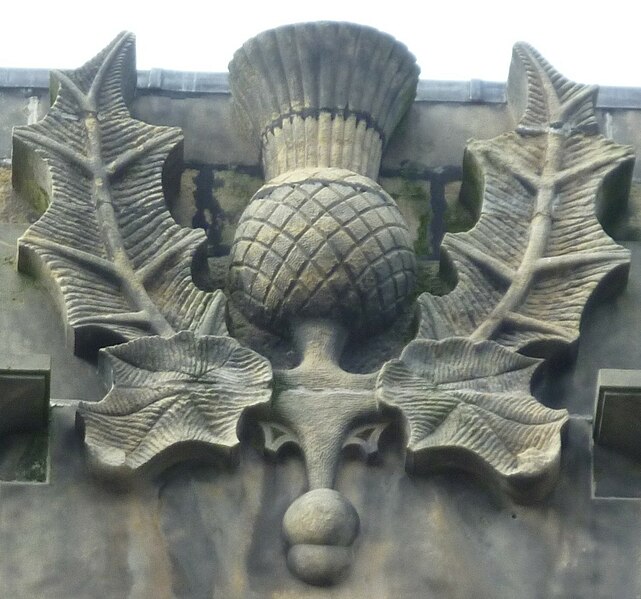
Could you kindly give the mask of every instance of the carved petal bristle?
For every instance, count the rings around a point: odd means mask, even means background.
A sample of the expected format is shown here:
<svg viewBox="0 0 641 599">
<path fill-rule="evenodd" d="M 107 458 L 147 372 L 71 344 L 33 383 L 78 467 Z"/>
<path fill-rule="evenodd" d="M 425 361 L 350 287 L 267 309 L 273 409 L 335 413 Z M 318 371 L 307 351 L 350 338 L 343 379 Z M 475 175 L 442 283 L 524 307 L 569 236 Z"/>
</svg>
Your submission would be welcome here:
<svg viewBox="0 0 641 599">
<path fill-rule="evenodd" d="M 266 178 L 271 178 L 287 170 L 318 166 L 334 166 L 377 177 L 382 148 L 414 98 L 419 71 L 414 58 L 405 47 L 390 36 L 371 28 L 345 23 L 322 22 L 287 26 L 265 32 L 248 41 L 238 50 L 229 66 L 231 88 L 235 103 L 261 137 Z"/>
</svg>

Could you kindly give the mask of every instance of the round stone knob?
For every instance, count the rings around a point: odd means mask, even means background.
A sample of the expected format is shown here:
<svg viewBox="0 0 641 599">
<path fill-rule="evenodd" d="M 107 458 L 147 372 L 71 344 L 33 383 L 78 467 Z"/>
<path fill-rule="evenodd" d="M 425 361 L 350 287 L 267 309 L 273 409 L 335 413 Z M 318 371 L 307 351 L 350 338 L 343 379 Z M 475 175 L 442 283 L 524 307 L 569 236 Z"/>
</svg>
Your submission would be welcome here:
<svg viewBox="0 0 641 599">
<path fill-rule="evenodd" d="M 283 521 L 283 529 L 284 535 L 290 546 L 287 561 L 289 569 L 303 581 L 316 585 L 332 584 L 342 577 L 351 565 L 352 557 L 351 545 L 358 534 L 360 523 L 358 514 L 352 504 L 339 492 L 326 488 L 311 490 L 293 502 L 285 514 Z"/>
</svg>

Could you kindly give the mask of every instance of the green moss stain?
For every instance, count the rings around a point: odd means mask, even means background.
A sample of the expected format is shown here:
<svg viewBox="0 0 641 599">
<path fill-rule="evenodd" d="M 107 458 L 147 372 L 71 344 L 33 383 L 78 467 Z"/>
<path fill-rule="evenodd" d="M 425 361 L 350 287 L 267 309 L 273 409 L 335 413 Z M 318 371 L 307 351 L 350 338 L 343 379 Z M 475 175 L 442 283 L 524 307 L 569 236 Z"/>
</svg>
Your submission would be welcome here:
<svg viewBox="0 0 641 599">
<path fill-rule="evenodd" d="M 0 480 L 13 482 L 42 483 L 47 482 L 49 451 L 49 428 L 40 430 L 8 434 L 0 438 Z"/>
<path fill-rule="evenodd" d="M 216 178 L 223 182 L 223 186 L 219 188 L 217 196 L 222 209 L 229 214 L 236 214 L 238 219 L 252 197 L 264 183 L 263 178 L 229 169 L 227 170 L 217 170 L 215 174 Z"/>
<path fill-rule="evenodd" d="M 46 210 L 49 201 L 46 191 L 36 183 L 35 179 L 25 178 L 20 195 L 12 188 L 12 173 L 10 168 L 0 166 L 0 221 L 8 223 L 33 223 Z"/>
<path fill-rule="evenodd" d="M 227 246 L 231 245 L 239 219 L 250 199 L 264 183 L 263 178 L 229 169 L 215 170 L 215 185 L 214 194 L 220 213 L 221 222 L 220 237 L 220 243 Z"/>
<path fill-rule="evenodd" d="M 455 202 L 446 206 L 444 217 L 446 231 L 453 233 L 467 231 L 473 227 L 476 222 L 477 218 L 459 202 Z"/>
<path fill-rule="evenodd" d="M 11 184 L 11 170 L 8 168 L 1 168 L 0 166 L 0 186 L 4 187 L 5 186 L 10 186 Z"/>
<path fill-rule="evenodd" d="M 447 232 L 455 233 L 469 230 L 474 226 L 479 217 L 482 199 L 482 174 L 471 155 L 466 154 L 463 170 L 463 182 L 458 181 L 447 183 L 444 187 L 445 202 L 444 221 L 444 227 Z"/>
<path fill-rule="evenodd" d="M 187 168 L 181 173 L 180 184 L 180 190 L 176 199 L 169 207 L 170 212 L 175 221 L 182 226 L 188 227 L 192 227 L 192 220 L 196 211 L 196 205 L 194 197 L 195 185 L 194 180 L 198 172 L 198 170 Z"/>
<path fill-rule="evenodd" d="M 12 157 L 12 182 L 15 193 L 11 194 L 11 211 L 22 216 L 30 216 L 27 222 L 35 220 L 46 211 L 50 201 L 48 190 L 50 189 L 50 171 L 45 162 L 31 149 L 14 138 Z M 35 213 L 36 219 L 32 219 L 28 212 Z M 11 222 L 20 222 L 13 219 Z"/>
<path fill-rule="evenodd" d="M 417 256 L 417 283 L 415 291 L 415 297 L 425 292 L 435 295 L 444 295 L 453 289 L 454 283 L 441 275 L 438 261 L 425 259 L 432 253 L 432 222 L 434 218 L 430 190 L 430 183 L 426 175 L 426 169 L 420 165 L 414 164 L 405 164 L 399 176 L 383 178 L 379 181 L 383 187 L 396 202 L 408 226 L 413 246 Z"/>
<path fill-rule="evenodd" d="M 458 200 L 467 211 L 477 220 L 480 213 L 483 199 L 484 183 L 484 176 L 481 168 L 471 152 L 466 151 L 464 155 L 462 179 Z"/>
<path fill-rule="evenodd" d="M 22 195 L 39 215 L 43 214 L 46 210 L 49 204 L 49 198 L 47 192 L 33 180 L 27 180 L 22 189 Z"/>
<path fill-rule="evenodd" d="M 417 283 L 414 295 L 415 298 L 422 293 L 426 292 L 438 296 L 447 295 L 454 287 L 456 283 L 439 268 L 439 262 L 432 260 L 419 260 L 417 262 Z"/>
<path fill-rule="evenodd" d="M 408 226 L 411 241 L 418 256 L 424 256 L 430 252 L 431 246 L 430 226 L 432 219 L 432 212 L 430 199 L 429 182 L 424 180 L 412 179 L 413 174 L 407 175 L 404 172 L 401 176 L 382 178 L 380 182 L 382 186 L 397 204 Z"/>
<path fill-rule="evenodd" d="M 417 256 L 427 255 L 431 248 L 431 241 L 429 233 L 430 232 L 431 214 L 428 213 L 421 216 L 417 232 L 418 233 L 413 245 L 415 252 Z"/>
<path fill-rule="evenodd" d="M 618 232 L 627 225 L 628 205 L 631 188 L 631 180 L 634 162 L 628 161 L 609 172 L 602 180 L 597 193 L 595 210 L 597 217 L 603 228 L 610 236 L 617 237 Z"/>
<path fill-rule="evenodd" d="M 626 209 L 627 218 L 623 222 L 622 226 L 614 227 L 611 235 L 618 241 L 626 240 L 633 241 L 641 241 L 641 182 L 637 182 L 633 181 L 630 186 L 629 197 Z"/>
<path fill-rule="evenodd" d="M 399 177 L 388 178 L 384 180 L 384 186 L 386 190 L 395 200 L 399 200 L 411 202 L 425 202 L 429 203 L 429 189 L 426 181 L 415 180 L 411 180 L 403 176 Z"/>
<path fill-rule="evenodd" d="M 48 430 L 35 432 L 31 434 L 25 450 L 17 464 L 15 480 L 27 482 L 46 482 L 47 476 L 48 454 L 49 449 L 48 434 Z"/>
</svg>

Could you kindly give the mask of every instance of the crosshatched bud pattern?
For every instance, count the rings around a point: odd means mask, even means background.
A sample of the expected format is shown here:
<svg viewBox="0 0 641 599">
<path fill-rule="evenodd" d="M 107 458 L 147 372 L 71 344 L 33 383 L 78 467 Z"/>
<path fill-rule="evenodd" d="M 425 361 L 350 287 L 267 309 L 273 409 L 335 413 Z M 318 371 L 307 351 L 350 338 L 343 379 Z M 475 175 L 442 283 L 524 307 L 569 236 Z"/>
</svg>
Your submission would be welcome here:
<svg viewBox="0 0 641 599">
<path fill-rule="evenodd" d="M 406 225 L 392 198 L 372 180 L 349 171 L 338 169 L 317 169 L 312 173 L 301 171 L 277 178 L 257 192 L 241 218 L 231 250 L 229 288 L 233 300 L 250 320 L 263 326 L 274 328 L 297 318 L 327 318 L 338 320 L 352 330 L 383 325 L 397 316 L 404 302 L 414 289 L 416 277 L 416 262 Z"/>
</svg>

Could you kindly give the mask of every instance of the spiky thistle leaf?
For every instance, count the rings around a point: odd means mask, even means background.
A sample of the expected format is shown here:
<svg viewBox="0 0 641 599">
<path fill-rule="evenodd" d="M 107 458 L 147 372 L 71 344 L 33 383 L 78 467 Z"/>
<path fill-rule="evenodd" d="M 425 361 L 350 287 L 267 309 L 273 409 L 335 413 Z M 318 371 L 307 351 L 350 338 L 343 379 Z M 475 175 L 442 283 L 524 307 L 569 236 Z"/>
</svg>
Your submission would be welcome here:
<svg viewBox="0 0 641 599">
<path fill-rule="evenodd" d="M 457 271 L 458 285 L 449 295 L 438 298 L 423 293 L 418 300 L 421 312 L 419 337 L 441 339 L 459 335 L 474 340 L 492 339 L 516 351 L 535 343 L 542 356 L 560 343 L 571 343 L 578 337 L 581 314 L 588 299 L 601 280 L 617 269 L 626 278 L 630 252 L 614 242 L 603 230 L 595 214 L 598 193 L 606 177 L 614 173 L 623 177 L 633 158 L 631 150 L 596 134 L 594 110 L 595 88 L 572 83 L 560 75 L 528 45 L 516 44 L 509 85 L 516 98 L 513 103 L 525 111 L 516 131 L 488 141 L 471 141 L 467 148 L 466 163 L 473 185 L 482 195 L 482 210 L 476 226 L 469 232 L 445 235 L 443 250 Z M 523 87 L 527 94 L 518 95 Z"/>
<path fill-rule="evenodd" d="M 238 443 L 237 429 L 239 419 L 247 408 L 270 402 L 272 373 L 268 360 L 227 337 L 204 336 L 196 337 L 192 332 L 183 331 L 171 337 L 146 337 L 102 350 L 103 372 L 112 387 L 107 396 L 99 403 L 80 402 L 78 418 L 84 430 L 86 444 L 95 461 L 104 468 L 127 472 L 138 469 L 169 449 L 175 450 L 182 444 L 205 444 L 229 453 Z"/>
<path fill-rule="evenodd" d="M 127 107 L 136 82 L 133 35 L 125 33 L 118 36 L 105 50 L 77 71 L 53 73 L 55 101 L 46 118 L 33 125 L 14 129 L 14 180 L 45 181 L 50 201 L 47 211 L 19 240 L 19 270 L 40 274 L 58 294 L 60 307 L 71 331 L 76 352 L 94 351 L 101 345 L 152 334 L 168 335 L 184 329 L 221 334 L 224 330 L 222 294 L 207 294 L 194 286 L 191 274 L 192 257 L 205 240 L 203 232 L 179 227 L 166 209 L 163 192 L 163 168 L 169 156 L 181 148 L 182 136 L 178 129 L 145 124 L 132 118 Z"/>
<path fill-rule="evenodd" d="M 408 464 L 412 470 L 427 471 L 447 466 L 454 466 L 495 479 L 517 497 L 531 499 L 545 492 L 558 469 L 561 445 L 560 432 L 567 419 L 566 410 L 552 410 L 538 403 L 529 393 L 530 378 L 541 361 L 514 353 L 491 341 L 476 343 L 464 338 L 451 338 L 442 341 L 416 340 L 408 345 L 399 359 L 388 362 L 381 370 L 377 383 L 377 399 L 383 405 L 399 408 L 405 420 L 408 446 Z"/>
</svg>

